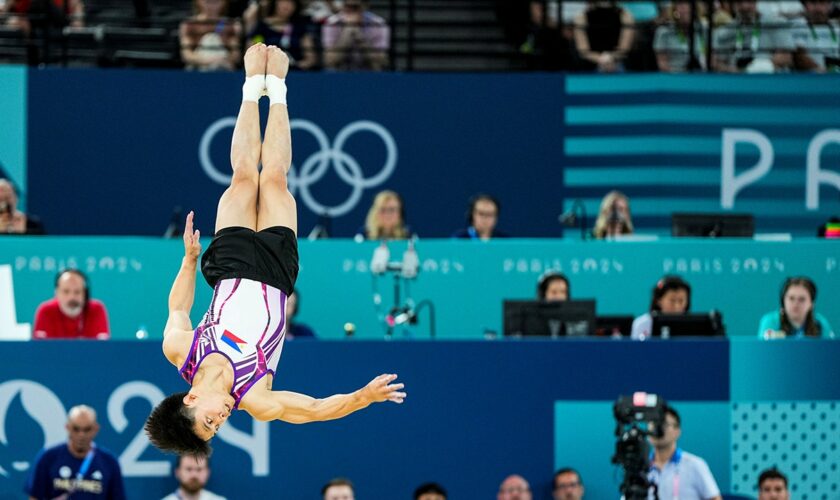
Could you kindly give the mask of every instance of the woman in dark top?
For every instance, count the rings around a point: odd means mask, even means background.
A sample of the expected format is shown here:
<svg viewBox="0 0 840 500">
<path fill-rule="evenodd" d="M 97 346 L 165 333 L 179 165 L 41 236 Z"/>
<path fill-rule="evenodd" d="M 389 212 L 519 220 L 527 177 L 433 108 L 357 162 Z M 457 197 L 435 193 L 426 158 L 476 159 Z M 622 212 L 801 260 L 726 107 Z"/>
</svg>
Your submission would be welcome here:
<svg viewBox="0 0 840 500">
<path fill-rule="evenodd" d="M 634 20 L 632 15 L 625 9 L 617 5 L 615 1 L 590 1 L 586 10 L 575 19 L 575 29 L 574 33 L 576 46 L 585 68 L 605 72 L 618 72 L 623 71 L 623 61 L 632 47 L 634 38 Z"/>
<path fill-rule="evenodd" d="M 310 20 L 300 14 L 301 8 L 299 0 L 264 0 L 258 4 L 254 2 L 250 5 L 243 15 L 249 46 L 259 42 L 280 47 L 289 57 L 291 66 L 300 69 L 311 69 L 315 67 L 317 62 L 314 37 L 310 31 Z M 267 13 L 265 18 L 261 16 L 261 11 Z"/>
</svg>

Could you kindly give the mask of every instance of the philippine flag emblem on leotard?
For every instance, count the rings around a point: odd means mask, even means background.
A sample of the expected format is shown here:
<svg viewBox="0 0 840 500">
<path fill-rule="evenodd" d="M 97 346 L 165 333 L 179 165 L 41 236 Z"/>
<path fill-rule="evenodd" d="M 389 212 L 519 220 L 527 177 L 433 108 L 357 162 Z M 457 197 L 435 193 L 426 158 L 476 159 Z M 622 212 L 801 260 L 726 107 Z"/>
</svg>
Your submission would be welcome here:
<svg viewBox="0 0 840 500">
<path fill-rule="evenodd" d="M 225 330 L 221 338 L 222 342 L 223 341 L 238 352 L 241 353 L 240 344 L 244 345 L 248 343 L 239 338 L 229 331 Z"/>
</svg>

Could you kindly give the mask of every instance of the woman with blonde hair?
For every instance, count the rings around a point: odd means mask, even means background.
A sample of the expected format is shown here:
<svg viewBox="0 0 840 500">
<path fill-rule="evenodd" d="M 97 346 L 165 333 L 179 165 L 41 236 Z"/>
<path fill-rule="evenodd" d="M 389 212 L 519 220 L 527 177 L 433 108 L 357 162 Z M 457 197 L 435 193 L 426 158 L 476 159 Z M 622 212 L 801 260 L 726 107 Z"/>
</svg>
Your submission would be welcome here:
<svg viewBox="0 0 840 500">
<path fill-rule="evenodd" d="M 403 200 L 397 192 L 390 190 L 383 190 L 377 194 L 367 215 L 364 227 L 360 228 L 358 236 L 362 236 L 367 240 L 394 239 L 407 239 L 412 236 L 411 231 L 405 223 L 405 216 Z"/>
<path fill-rule="evenodd" d="M 593 236 L 597 239 L 603 239 L 621 235 L 628 235 L 634 232 L 628 197 L 619 191 L 613 190 L 608 193 L 603 199 L 601 203 L 598 216 L 593 231 Z"/>
</svg>

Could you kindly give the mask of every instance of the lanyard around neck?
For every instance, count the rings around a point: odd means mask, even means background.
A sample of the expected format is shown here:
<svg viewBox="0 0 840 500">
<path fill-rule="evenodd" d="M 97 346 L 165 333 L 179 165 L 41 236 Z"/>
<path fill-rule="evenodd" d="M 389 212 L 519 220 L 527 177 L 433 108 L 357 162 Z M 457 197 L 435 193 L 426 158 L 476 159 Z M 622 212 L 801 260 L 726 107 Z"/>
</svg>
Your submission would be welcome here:
<svg viewBox="0 0 840 500">
<path fill-rule="evenodd" d="M 755 53 L 758 49 L 759 41 L 761 30 L 760 26 L 757 21 L 753 26 L 750 37 L 750 50 Z M 744 47 L 744 35 L 741 29 L 741 26 L 738 26 L 736 33 L 736 50 L 741 51 Z"/>
<path fill-rule="evenodd" d="M 833 42 L 838 43 L 838 35 L 830 21 L 826 24 L 830 31 L 831 37 Z M 818 40 L 818 36 L 815 29 L 813 24 L 808 20 L 808 26 L 813 40 L 816 41 Z"/>
</svg>

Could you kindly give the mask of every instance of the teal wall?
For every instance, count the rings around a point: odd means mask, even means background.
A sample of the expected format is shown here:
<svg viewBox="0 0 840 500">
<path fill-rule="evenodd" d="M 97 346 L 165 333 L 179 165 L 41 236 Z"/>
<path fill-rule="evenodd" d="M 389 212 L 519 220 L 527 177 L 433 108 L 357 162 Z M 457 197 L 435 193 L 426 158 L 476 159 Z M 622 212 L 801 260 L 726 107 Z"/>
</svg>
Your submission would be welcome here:
<svg viewBox="0 0 840 500">
<path fill-rule="evenodd" d="M 0 166 L 21 190 L 20 197 L 20 206 L 25 207 L 27 187 L 26 177 L 27 117 L 27 71 L 26 67 L 8 66 L 0 66 L 0 112 L 0 156 Z"/>
<path fill-rule="evenodd" d="M 836 242 L 811 240 L 772 242 L 667 239 L 654 242 L 583 242 L 556 240 L 506 240 L 486 244 L 448 240 L 422 240 L 416 245 L 421 262 L 420 276 L 410 286 L 414 301 L 432 300 L 436 308 L 439 338 L 477 339 L 485 336 L 485 330 L 501 332 L 502 298 L 532 298 L 537 278 L 547 269 L 559 268 L 571 278 L 573 297 L 598 299 L 598 314 L 643 314 L 649 305 L 650 289 L 664 273 L 682 274 L 693 286 L 692 308 L 696 311 L 722 309 L 730 336 L 756 336 L 760 315 L 778 307 L 779 286 L 788 275 L 803 274 L 815 279 L 819 288 L 818 307 L 836 329 L 840 326 L 840 308 L 835 307 L 840 293 L 840 255 Z M 108 308 L 115 338 L 131 338 L 139 325 L 146 325 L 153 336 L 160 336 L 166 315 L 166 299 L 183 251 L 181 241 L 131 237 L 37 238 L 4 238 L 0 244 L 0 263 L 13 266 L 18 321 L 30 321 L 38 304 L 51 296 L 55 271 L 66 266 L 77 266 L 90 274 L 93 296 L 103 300 Z M 378 316 L 392 306 L 393 280 L 389 277 L 372 278 L 369 263 L 375 244 L 340 240 L 300 242 L 301 270 L 298 283 L 302 296 L 301 321 L 312 326 L 322 338 L 342 337 L 345 322 L 353 322 L 360 338 L 383 338 L 384 330 Z M 210 300 L 211 291 L 200 277 L 192 317 L 197 322 Z M 429 337 L 428 313 L 422 311 L 419 324 L 408 331 L 397 331 L 396 336 Z M 405 244 L 392 243 L 392 258 L 400 258 Z M 381 312 L 374 305 L 374 290 L 381 294 L 383 305 Z"/>
</svg>

